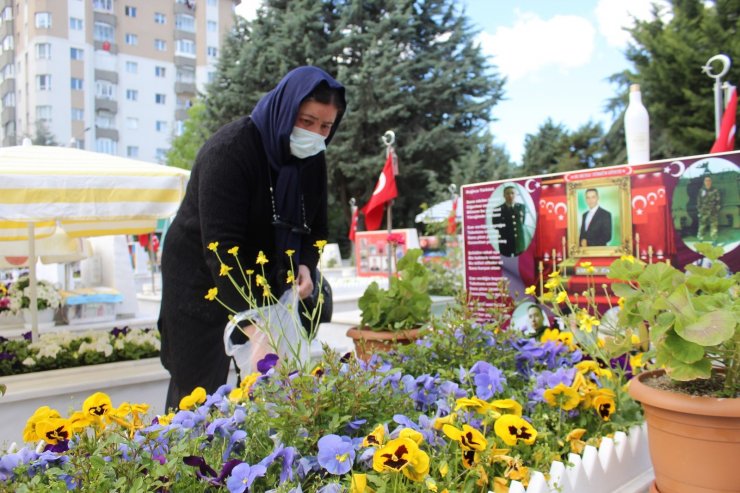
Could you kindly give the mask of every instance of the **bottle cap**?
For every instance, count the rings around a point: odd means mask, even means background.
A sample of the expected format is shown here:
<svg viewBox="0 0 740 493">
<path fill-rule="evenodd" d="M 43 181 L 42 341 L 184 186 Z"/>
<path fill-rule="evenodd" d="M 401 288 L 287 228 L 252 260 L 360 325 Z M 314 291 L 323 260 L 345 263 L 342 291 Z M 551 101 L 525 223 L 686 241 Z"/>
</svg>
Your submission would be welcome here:
<svg viewBox="0 0 740 493">
<path fill-rule="evenodd" d="M 630 87 L 630 92 L 640 92 L 640 85 L 638 84 L 631 84 Z"/>
</svg>

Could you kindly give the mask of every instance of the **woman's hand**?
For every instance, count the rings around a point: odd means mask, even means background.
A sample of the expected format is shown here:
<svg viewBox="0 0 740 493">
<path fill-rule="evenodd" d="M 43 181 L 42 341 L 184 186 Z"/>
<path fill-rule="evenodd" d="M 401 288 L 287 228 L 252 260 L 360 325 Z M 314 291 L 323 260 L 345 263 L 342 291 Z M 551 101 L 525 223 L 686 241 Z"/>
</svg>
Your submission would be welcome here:
<svg viewBox="0 0 740 493">
<path fill-rule="evenodd" d="M 300 299 L 304 299 L 311 295 L 313 291 L 313 282 L 311 276 L 310 269 L 305 265 L 299 265 L 297 278 L 298 292 Z"/>
</svg>

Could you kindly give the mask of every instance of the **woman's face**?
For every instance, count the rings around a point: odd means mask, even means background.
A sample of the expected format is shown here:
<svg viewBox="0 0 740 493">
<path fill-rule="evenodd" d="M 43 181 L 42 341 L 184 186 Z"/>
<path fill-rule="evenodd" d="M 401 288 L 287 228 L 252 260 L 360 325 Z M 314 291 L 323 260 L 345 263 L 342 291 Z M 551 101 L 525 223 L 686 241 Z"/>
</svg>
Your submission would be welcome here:
<svg viewBox="0 0 740 493">
<path fill-rule="evenodd" d="M 296 120 L 295 126 L 321 135 L 327 137 L 329 134 L 336 118 L 338 111 L 336 107 L 331 104 L 325 104 L 314 101 L 305 101 L 300 106 Z"/>
</svg>

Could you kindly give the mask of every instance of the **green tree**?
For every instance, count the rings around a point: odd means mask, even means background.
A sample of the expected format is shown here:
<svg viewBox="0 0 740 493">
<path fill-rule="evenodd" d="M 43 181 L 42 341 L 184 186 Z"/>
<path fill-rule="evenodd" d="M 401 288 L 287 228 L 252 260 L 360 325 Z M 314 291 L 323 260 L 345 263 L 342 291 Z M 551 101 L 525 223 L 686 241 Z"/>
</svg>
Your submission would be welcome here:
<svg viewBox="0 0 740 493">
<path fill-rule="evenodd" d="M 205 125 L 211 132 L 225 123 L 250 112 L 257 100 L 289 70 L 299 65 L 312 64 L 323 68 L 346 86 L 349 107 L 341 128 L 327 152 L 330 177 L 330 230 L 334 240 L 346 238 L 350 214 L 348 201 L 353 196 L 361 207 L 367 202 L 385 160 L 385 147 L 380 139 L 387 130 L 395 131 L 400 173 L 398 180 L 399 196 L 394 205 L 394 226 L 411 226 L 419 204 L 430 199 L 428 190 L 444 190 L 450 183 L 454 162 L 472 151 L 491 118 L 490 111 L 502 96 L 503 81 L 487 62 L 474 38 L 475 34 L 464 11 L 453 0 L 334 0 L 267 0 L 253 22 L 239 21 L 225 42 L 215 81 L 207 89 L 205 96 Z"/>
<path fill-rule="evenodd" d="M 43 121 L 37 121 L 35 125 L 35 135 L 31 142 L 35 145 L 50 146 L 57 146 L 58 144 L 56 141 L 55 137 Z"/>
<path fill-rule="evenodd" d="M 466 154 L 452 161 L 451 183 L 459 186 L 467 184 L 506 179 L 516 175 L 516 169 L 509 155 L 504 146 L 492 142 L 490 136 L 486 134 L 479 137 L 479 144 L 474 147 Z M 450 193 L 446 189 L 438 194 L 439 200 L 445 200 Z"/>
<path fill-rule="evenodd" d="M 563 124 L 555 124 L 549 117 L 538 130 L 537 134 L 526 134 L 525 139 L 525 149 L 522 161 L 520 176 L 527 176 L 561 172 L 600 166 L 604 164 L 602 154 L 599 150 L 603 136 L 603 131 L 600 124 L 591 122 L 586 123 L 573 132 L 569 132 Z"/>
<path fill-rule="evenodd" d="M 205 127 L 205 113 L 206 109 L 204 103 L 199 99 L 188 111 L 188 117 L 184 125 L 184 130 L 182 134 L 174 140 L 170 149 L 167 154 L 166 159 L 168 165 L 188 170 L 192 169 L 195 159 L 200 148 L 210 135 L 212 133 Z"/>
<path fill-rule="evenodd" d="M 650 114 L 651 160 L 707 153 L 715 140 L 713 82 L 701 69 L 710 57 L 723 52 L 737 60 L 740 55 L 740 38 L 738 31 L 740 19 L 740 0 L 717 0 L 709 2 L 698 0 L 674 0 L 669 3 L 672 16 L 665 15 L 666 11 L 654 6 L 652 19 L 637 22 L 630 31 L 632 39 L 625 56 L 634 66 L 635 70 L 613 75 L 611 80 L 619 85 L 619 94 L 608 103 L 618 116 L 607 134 L 607 159 L 625 163 L 623 123 L 623 111 L 626 106 L 629 83 L 640 83 L 644 103 Z M 725 79 L 736 85 L 740 80 L 740 65 L 732 66 Z"/>
</svg>

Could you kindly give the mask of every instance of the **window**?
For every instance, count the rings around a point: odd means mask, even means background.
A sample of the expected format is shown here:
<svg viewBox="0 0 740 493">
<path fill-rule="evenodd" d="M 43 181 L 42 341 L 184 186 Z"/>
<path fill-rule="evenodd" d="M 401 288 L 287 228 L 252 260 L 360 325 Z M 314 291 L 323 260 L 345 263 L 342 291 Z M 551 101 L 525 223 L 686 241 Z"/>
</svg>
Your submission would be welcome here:
<svg viewBox="0 0 740 493">
<path fill-rule="evenodd" d="M 207 53 L 208 57 L 215 58 L 217 58 L 218 54 L 217 55 L 218 50 L 217 47 L 212 46 L 208 46 L 207 49 Z"/>
<path fill-rule="evenodd" d="M 139 128 L 139 119 L 137 118 L 131 117 L 127 117 L 126 120 L 126 128 L 131 130 L 135 130 Z"/>
<path fill-rule="evenodd" d="M 139 156 L 139 147 L 137 146 L 127 146 L 126 151 L 126 156 L 130 158 L 138 158 Z"/>
<path fill-rule="evenodd" d="M 108 100 L 115 100 L 116 85 L 108 81 L 98 80 L 96 83 L 96 98 Z"/>
<path fill-rule="evenodd" d="M 125 65 L 125 69 L 127 73 L 135 74 L 138 73 L 138 63 L 136 62 L 130 61 L 126 61 Z"/>
<path fill-rule="evenodd" d="M 73 108 L 75 107 L 71 108 L 71 120 L 74 121 L 83 121 L 84 119 L 84 110 L 81 108 Z"/>
<path fill-rule="evenodd" d="M 207 23 L 207 31 L 210 32 L 217 32 L 218 26 L 216 21 L 208 20 Z"/>
<path fill-rule="evenodd" d="M 160 104 L 164 105 L 166 100 L 166 95 L 164 94 L 159 93 L 155 94 L 155 104 Z"/>
<path fill-rule="evenodd" d="M 186 14 L 177 14 L 175 17 L 175 27 L 180 30 L 190 32 L 195 32 L 195 19 L 192 15 Z"/>
<path fill-rule="evenodd" d="M 83 20 L 78 18 L 72 17 L 70 17 L 69 21 L 69 26 L 70 30 L 83 30 L 84 28 L 83 24 Z"/>
<path fill-rule="evenodd" d="M 154 22 L 157 24 L 165 24 L 166 22 L 166 18 L 165 14 L 159 12 L 155 12 L 154 17 Z"/>
<path fill-rule="evenodd" d="M 96 151 L 98 152 L 115 155 L 116 154 L 117 142 L 111 139 L 107 138 L 97 138 L 96 141 Z"/>
<path fill-rule="evenodd" d="M 165 77 L 166 71 L 165 67 L 159 66 L 155 66 L 155 76 L 158 77 Z"/>
<path fill-rule="evenodd" d="M 48 123 L 51 122 L 52 114 L 52 106 L 48 105 L 41 105 L 36 107 L 36 120 L 39 121 Z"/>
<path fill-rule="evenodd" d="M 176 109 L 187 109 L 191 107 L 190 99 L 182 97 L 177 97 L 176 102 Z"/>
<path fill-rule="evenodd" d="M 98 111 L 96 114 L 95 125 L 100 128 L 115 128 L 115 118 L 113 114 L 107 111 Z"/>
<path fill-rule="evenodd" d="M 124 9 L 125 16 L 132 17 L 136 17 L 137 15 L 137 8 L 135 7 L 129 6 L 125 6 Z"/>
<path fill-rule="evenodd" d="M 10 121 L 4 125 L 4 133 L 6 137 L 12 137 L 16 135 L 16 128 L 15 121 Z"/>
<path fill-rule="evenodd" d="M 12 90 L 4 94 L 2 100 L 4 108 L 5 107 L 15 107 L 16 103 L 15 94 L 16 93 Z"/>
<path fill-rule="evenodd" d="M 101 10 L 103 11 L 112 12 L 113 8 L 113 0 L 93 0 L 93 8 L 96 10 Z"/>
<path fill-rule="evenodd" d="M 48 74 L 36 75 L 36 87 L 37 91 L 51 91 L 51 75 Z"/>
<path fill-rule="evenodd" d="M 41 29 L 47 29 L 51 27 L 52 20 L 50 12 L 37 12 L 35 15 L 35 24 L 36 28 Z"/>
<path fill-rule="evenodd" d="M 195 72 L 194 68 L 188 67 L 181 67 L 177 69 L 176 78 L 177 82 L 188 83 L 195 83 Z"/>
<path fill-rule="evenodd" d="M 12 7 L 10 6 L 6 6 L 0 13 L 0 17 L 3 21 L 12 20 L 13 18 L 12 11 Z"/>
<path fill-rule="evenodd" d="M 36 43 L 35 45 L 36 59 L 51 59 L 51 43 Z"/>
<path fill-rule="evenodd" d="M 15 74 L 15 66 L 12 62 L 7 64 L 0 71 L 0 80 L 4 80 L 6 79 L 13 78 Z"/>
<path fill-rule="evenodd" d="M 216 72 L 214 71 L 209 71 L 207 75 L 207 79 L 208 83 L 211 83 L 215 81 L 216 79 Z"/>
<path fill-rule="evenodd" d="M 125 36 L 125 43 L 128 45 L 137 45 L 138 43 L 138 36 L 135 34 L 130 33 L 126 33 Z"/>
<path fill-rule="evenodd" d="M 185 39 L 176 40 L 176 45 L 175 54 L 178 55 L 191 56 L 195 56 L 196 52 L 196 46 L 194 41 Z"/>
<path fill-rule="evenodd" d="M 83 60 L 84 58 L 84 50 L 79 48 L 70 48 L 70 58 L 73 60 Z"/>
<path fill-rule="evenodd" d="M 160 39 L 155 39 L 154 44 L 156 50 L 159 51 L 166 51 L 166 43 L 164 40 Z"/>
<path fill-rule="evenodd" d="M 82 91 L 83 89 L 83 79 L 77 78 L 71 78 L 71 89 L 73 90 L 77 90 Z"/>
<path fill-rule="evenodd" d="M 217 0 L 208 0 L 207 3 L 210 6 L 216 6 L 217 4 Z"/>
<path fill-rule="evenodd" d="M 168 126 L 167 122 L 165 121 L 157 120 L 155 123 L 155 128 L 157 132 L 167 132 Z"/>
<path fill-rule="evenodd" d="M 103 42 L 107 41 L 111 43 L 114 42 L 114 30 L 113 26 L 107 23 L 103 22 L 95 22 L 94 29 L 94 40 L 98 41 Z"/>
<path fill-rule="evenodd" d="M 8 35 L 3 39 L 2 44 L 2 48 L 4 51 L 8 51 L 13 49 L 14 47 L 14 43 L 13 39 L 14 39 L 12 35 Z"/>
<path fill-rule="evenodd" d="M 174 123 L 176 123 L 175 128 L 175 135 L 177 136 L 182 136 L 185 130 L 185 122 L 181 120 L 178 120 Z"/>
<path fill-rule="evenodd" d="M 127 89 L 126 92 L 126 99 L 130 101 L 137 101 L 138 99 L 138 90 Z"/>
<path fill-rule="evenodd" d="M 165 162 L 166 160 L 167 150 L 162 148 L 157 148 L 155 152 L 155 160 L 159 162 Z"/>
</svg>

